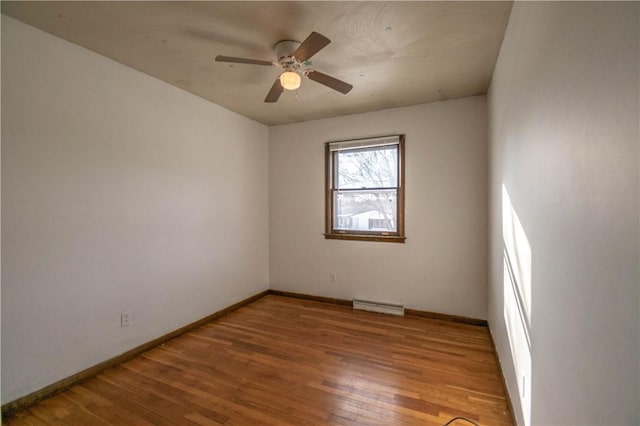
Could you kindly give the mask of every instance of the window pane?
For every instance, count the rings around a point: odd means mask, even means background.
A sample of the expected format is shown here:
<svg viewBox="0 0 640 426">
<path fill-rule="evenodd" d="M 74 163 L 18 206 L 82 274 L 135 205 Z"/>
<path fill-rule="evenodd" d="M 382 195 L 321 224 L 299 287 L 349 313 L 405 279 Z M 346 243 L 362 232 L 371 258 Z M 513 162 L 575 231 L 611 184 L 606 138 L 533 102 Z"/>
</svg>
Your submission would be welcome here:
<svg viewBox="0 0 640 426">
<path fill-rule="evenodd" d="M 397 190 L 379 190 L 377 191 L 360 191 L 336 192 L 334 201 L 335 209 L 334 228 L 338 230 L 392 232 L 396 232 L 397 220 L 396 222 Z"/>
<path fill-rule="evenodd" d="M 336 156 L 338 177 L 337 182 L 337 189 L 383 188 L 386 187 L 398 187 L 398 181 L 397 173 L 398 167 L 398 145 L 391 145 L 379 147 L 351 150 L 339 151 Z"/>
</svg>

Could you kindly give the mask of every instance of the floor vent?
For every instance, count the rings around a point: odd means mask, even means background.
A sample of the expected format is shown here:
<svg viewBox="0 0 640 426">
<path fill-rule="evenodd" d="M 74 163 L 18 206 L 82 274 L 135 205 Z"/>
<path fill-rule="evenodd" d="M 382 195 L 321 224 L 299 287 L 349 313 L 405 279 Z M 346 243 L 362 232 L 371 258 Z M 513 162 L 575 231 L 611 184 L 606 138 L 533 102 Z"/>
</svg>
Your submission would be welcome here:
<svg viewBox="0 0 640 426">
<path fill-rule="evenodd" d="M 368 301 L 353 299 L 353 309 L 363 310 L 388 314 L 403 316 L 404 314 L 404 306 L 400 305 L 377 302 Z"/>
</svg>

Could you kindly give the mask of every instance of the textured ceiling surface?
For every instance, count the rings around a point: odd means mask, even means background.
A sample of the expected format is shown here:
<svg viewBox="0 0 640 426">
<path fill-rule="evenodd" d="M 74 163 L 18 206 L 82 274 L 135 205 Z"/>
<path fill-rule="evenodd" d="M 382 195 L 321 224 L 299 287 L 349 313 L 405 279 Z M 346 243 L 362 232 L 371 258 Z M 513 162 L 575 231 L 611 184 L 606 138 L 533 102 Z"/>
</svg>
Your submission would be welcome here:
<svg viewBox="0 0 640 426">
<path fill-rule="evenodd" d="M 255 120 L 267 124 L 280 124 L 431 102 L 486 93 L 509 17 L 512 2 L 307 2 L 301 1 L 265 2 L 22 2 L 2 1 L 2 13 L 84 47 Z M 274 67 L 214 62 L 216 54 L 272 61 L 277 59 L 273 47 L 280 40 L 304 40 L 313 30 L 330 38 L 331 43 L 311 58 L 310 67 L 352 84 L 353 90 L 345 95 L 305 78 L 299 90 L 284 93 L 276 104 L 262 102 L 281 69 Z"/>
</svg>

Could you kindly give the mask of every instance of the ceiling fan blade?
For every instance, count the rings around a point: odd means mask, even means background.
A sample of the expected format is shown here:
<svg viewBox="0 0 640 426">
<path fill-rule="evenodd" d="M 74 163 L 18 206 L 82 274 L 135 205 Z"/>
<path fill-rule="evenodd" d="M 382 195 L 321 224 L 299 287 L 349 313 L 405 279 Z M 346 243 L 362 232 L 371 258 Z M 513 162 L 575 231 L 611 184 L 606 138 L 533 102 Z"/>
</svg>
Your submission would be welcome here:
<svg viewBox="0 0 640 426">
<path fill-rule="evenodd" d="M 340 80 L 320 72 L 316 71 L 309 71 L 307 75 L 308 78 L 319 83 L 344 94 L 347 94 L 353 87 L 352 85 Z"/>
<path fill-rule="evenodd" d="M 292 56 L 293 56 L 298 60 L 302 62 L 306 61 L 323 48 L 331 42 L 328 38 L 317 32 L 312 32 L 295 51 Z"/>
<path fill-rule="evenodd" d="M 238 63 L 260 65 L 273 66 L 273 63 L 268 61 L 258 60 L 244 58 L 232 57 L 219 55 L 215 57 L 215 61 L 220 62 Z"/>
<path fill-rule="evenodd" d="M 284 89 L 283 88 L 280 81 L 280 80 L 279 76 L 275 81 L 265 99 L 264 102 L 271 103 L 277 102 Z"/>
</svg>

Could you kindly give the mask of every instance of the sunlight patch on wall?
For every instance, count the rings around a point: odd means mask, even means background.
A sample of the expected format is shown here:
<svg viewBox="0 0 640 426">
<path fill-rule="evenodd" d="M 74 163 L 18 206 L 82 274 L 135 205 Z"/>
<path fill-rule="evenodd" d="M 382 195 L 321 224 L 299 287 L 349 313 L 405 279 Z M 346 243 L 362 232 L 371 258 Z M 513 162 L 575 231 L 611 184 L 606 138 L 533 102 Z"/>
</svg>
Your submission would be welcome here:
<svg viewBox="0 0 640 426">
<path fill-rule="evenodd" d="M 531 317 L 531 259 L 532 261 L 531 248 L 527 236 L 517 215 L 513 207 L 508 193 L 504 185 L 502 187 L 502 210 L 503 232 L 504 248 L 508 255 L 508 259 L 515 278 L 515 283 L 517 286 L 517 292 L 523 308 L 527 327 L 530 325 Z"/>
<path fill-rule="evenodd" d="M 502 215 L 504 250 L 503 255 L 504 277 L 504 317 L 508 335 L 514 368 L 516 375 L 520 401 L 524 419 L 525 425 L 530 425 L 531 409 L 532 368 L 531 353 L 531 339 L 529 334 L 531 319 L 531 304 L 532 256 L 531 247 L 523 227 L 514 209 L 507 191 L 503 184 L 502 189 Z"/>
</svg>

